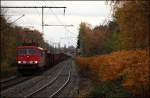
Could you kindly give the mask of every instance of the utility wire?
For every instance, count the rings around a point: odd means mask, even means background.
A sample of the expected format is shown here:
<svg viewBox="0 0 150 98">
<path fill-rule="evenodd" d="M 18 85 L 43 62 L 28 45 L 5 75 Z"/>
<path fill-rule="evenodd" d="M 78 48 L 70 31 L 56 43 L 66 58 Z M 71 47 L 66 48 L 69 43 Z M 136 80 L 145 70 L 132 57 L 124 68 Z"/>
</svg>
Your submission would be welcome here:
<svg viewBox="0 0 150 98">
<path fill-rule="evenodd" d="M 44 5 L 39 2 L 40 1 L 35 1 L 38 3 L 43 6 Z M 47 16 L 45 16 L 43 20 L 45 21 L 47 18 Z M 45 12 L 48 13 L 48 12 L 49 11 Z M 46 5 L 45 4 L 45 6 L 46 6 Z"/>
<path fill-rule="evenodd" d="M 61 25 L 64 25 L 64 27 L 65 31 L 70 32 L 72 32 L 66 28 L 68 26 L 65 26 L 65 25 L 56 14 L 55 14 L 53 10 L 49 8 L 50 10 L 54 15 L 58 21 Z M 70 34 L 75 34 L 76 35 L 74 32 Z M 56 6 L 54 3 L 52 4 L 55 6 Z M 44 0 L 45 4 L 47 3 L 45 2 Z M 61 37 L 61 39 L 62 39 L 62 38 Z M 69 41 L 69 43 L 70 43 L 70 42 Z"/>
<path fill-rule="evenodd" d="M 38 10 L 37 8 L 36 10 L 39 16 L 41 16 L 41 15 Z"/>
<path fill-rule="evenodd" d="M 11 25 L 17 21 L 21 18 L 25 16 L 24 14 L 18 18 L 14 21 L 8 24 Z M 3 27 L 2 29 L 4 29 Z"/>
<path fill-rule="evenodd" d="M 66 28 L 68 26 L 65 26 L 65 25 L 60 19 L 54 12 L 53 10 L 49 8 L 56 18 L 61 25 L 64 25 L 64 29 L 68 32 L 72 32 Z M 57 6 L 54 4 L 53 2 L 54 6 Z M 45 4 L 47 3 L 45 2 L 44 0 Z M 74 31 L 73 33 L 75 34 Z"/>
<path fill-rule="evenodd" d="M 107 21 L 112 13 L 112 9 L 111 7 L 110 13 L 108 15 L 105 19 L 103 23 L 101 24 L 103 25 L 107 22 L 109 21 Z"/>
</svg>

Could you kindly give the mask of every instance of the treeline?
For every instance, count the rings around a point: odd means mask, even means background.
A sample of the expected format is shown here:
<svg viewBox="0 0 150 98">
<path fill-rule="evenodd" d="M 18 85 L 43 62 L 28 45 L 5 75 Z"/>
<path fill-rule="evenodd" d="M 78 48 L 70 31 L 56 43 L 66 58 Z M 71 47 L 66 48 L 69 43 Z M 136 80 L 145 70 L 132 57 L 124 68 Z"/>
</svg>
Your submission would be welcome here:
<svg viewBox="0 0 150 98">
<path fill-rule="evenodd" d="M 114 0 L 113 2 L 112 0 L 110 4 L 113 8 L 113 17 L 112 21 L 110 21 L 105 25 L 101 25 L 96 27 L 92 29 L 89 24 L 85 23 L 82 23 L 80 24 L 78 41 L 78 48 L 80 48 L 80 54 L 83 56 L 89 56 L 93 55 L 109 53 L 113 51 L 126 50 L 146 49 L 149 49 L 149 41 L 150 43 L 149 34 L 149 29 L 150 13 L 149 15 L 150 9 L 149 11 L 150 7 L 149 5 L 150 3 L 149 1 L 143 1 L 139 0 L 133 1 L 126 1 Z"/>
<path fill-rule="evenodd" d="M 78 40 L 77 47 L 80 51 L 79 57 L 77 56 L 75 61 L 79 68 L 79 75 L 84 78 L 88 78 L 94 86 L 90 88 L 94 89 L 86 95 L 81 97 L 86 97 L 88 96 L 96 98 L 102 97 L 107 98 L 149 98 L 150 94 L 149 93 L 150 89 L 149 88 L 150 83 L 149 78 L 150 52 L 149 48 L 150 42 L 150 30 L 149 26 L 150 16 L 150 1 L 135 0 L 131 1 L 114 0 L 107 3 L 112 6 L 113 10 L 113 19 L 104 25 L 100 25 L 94 28 L 91 28 L 90 24 L 86 23 L 82 23 L 80 24 Z"/>
<path fill-rule="evenodd" d="M 1 13 L 2 11 L 0 18 L 0 32 L 1 34 L 0 39 L 1 44 L 0 46 L 1 52 L 0 61 L 2 70 L 4 68 L 8 68 L 11 64 L 15 63 L 16 49 L 16 47 L 20 45 L 25 42 L 29 42 L 27 43 L 34 42 L 39 44 L 39 46 L 40 46 L 47 49 L 52 49 L 52 48 L 48 43 L 44 41 L 43 34 L 37 30 L 32 30 L 28 28 L 24 28 L 20 26 L 17 26 L 13 23 L 9 23 L 8 20 L 5 15 L 6 13 L 5 14 L 5 9 L 1 9 Z"/>
</svg>

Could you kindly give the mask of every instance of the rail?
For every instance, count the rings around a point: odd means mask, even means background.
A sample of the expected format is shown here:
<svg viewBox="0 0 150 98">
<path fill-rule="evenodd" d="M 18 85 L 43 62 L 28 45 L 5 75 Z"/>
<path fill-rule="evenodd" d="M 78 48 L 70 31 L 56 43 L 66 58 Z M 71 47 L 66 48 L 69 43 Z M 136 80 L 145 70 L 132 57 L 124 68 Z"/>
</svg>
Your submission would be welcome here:
<svg viewBox="0 0 150 98">
<path fill-rule="evenodd" d="M 69 75 L 66 81 L 57 91 L 52 94 L 49 98 L 52 98 L 53 97 L 61 91 L 69 82 L 70 78 L 70 74 L 71 72 L 69 70 Z"/>
<path fill-rule="evenodd" d="M 13 80 L 17 78 L 16 74 L 15 76 L 13 76 L 7 79 L 1 80 L 0 83 L 8 82 L 9 81 Z"/>
<path fill-rule="evenodd" d="M 59 70 L 59 72 L 55 78 L 52 79 L 54 80 L 52 80 L 45 85 L 35 91 L 31 93 L 26 96 L 22 97 L 24 98 L 28 98 L 40 91 L 50 85 L 57 79 L 61 72 L 62 72 L 63 68 L 62 68 L 60 72 Z"/>
</svg>

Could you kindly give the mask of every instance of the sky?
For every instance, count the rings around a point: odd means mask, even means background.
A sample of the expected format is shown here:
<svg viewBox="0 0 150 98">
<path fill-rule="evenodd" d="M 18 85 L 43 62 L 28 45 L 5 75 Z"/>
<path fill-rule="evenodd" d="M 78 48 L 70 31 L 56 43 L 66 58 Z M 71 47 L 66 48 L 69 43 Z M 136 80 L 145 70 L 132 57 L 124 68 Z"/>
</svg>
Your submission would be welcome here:
<svg viewBox="0 0 150 98">
<path fill-rule="evenodd" d="M 14 23 L 17 25 L 33 29 L 36 29 L 43 33 L 43 36 L 45 40 L 46 41 L 51 45 L 57 47 L 59 42 L 62 48 L 65 44 L 68 48 L 68 46 L 72 46 L 71 45 L 76 47 L 77 43 L 77 38 L 79 31 L 79 25 L 81 22 L 85 22 L 92 25 L 90 26 L 93 28 L 101 24 L 105 24 L 108 20 L 111 20 L 111 7 L 108 5 L 107 5 L 105 1 L 1 1 L 1 6 L 40 6 L 59 7 L 67 7 L 65 10 L 65 16 L 64 13 L 64 9 L 54 9 L 44 8 L 44 24 L 51 25 L 74 25 L 72 26 L 44 26 L 44 31 L 42 32 L 42 12 L 40 8 L 36 9 L 32 8 L 23 9 L 25 8 L 9 8 L 6 15 L 9 17 L 9 21 L 12 22 L 14 21 L 23 15 L 25 15 Z"/>
</svg>

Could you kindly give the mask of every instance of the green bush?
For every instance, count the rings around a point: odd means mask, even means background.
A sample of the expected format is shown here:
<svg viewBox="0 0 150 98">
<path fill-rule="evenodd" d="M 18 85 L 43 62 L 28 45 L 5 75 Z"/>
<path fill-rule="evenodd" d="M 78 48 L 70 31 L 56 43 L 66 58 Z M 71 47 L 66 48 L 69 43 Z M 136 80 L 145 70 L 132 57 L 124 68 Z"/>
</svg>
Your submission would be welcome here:
<svg viewBox="0 0 150 98">
<path fill-rule="evenodd" d="M 100 98 L 98 97 L 103 98 L 132 98 L 133 96 L 133 94 L 129 91 L 121 86 L 122 78 L 123 77 L 119 77 L 118 79 L 110 81 L 106 81 L 101 83 L 100 84 L 95 86 L 95 89 L 91 92 L 90 96 L 92 96 L 94 98 Z"/>
<path fill-rule="evenodd" d="M 111 38 L 110 36 L 110 40 L 109 38 L 107 42 L 106 40 L 105 49 L 105 50 L 107 53 L 111 53 L 112 51 L 116 51 L 120 49 L 121 45 L 120 47 L 120 38 L 119 40 L 120 36 L 119 33 L 115 32 L 113 32 Z"/>
</svg>

